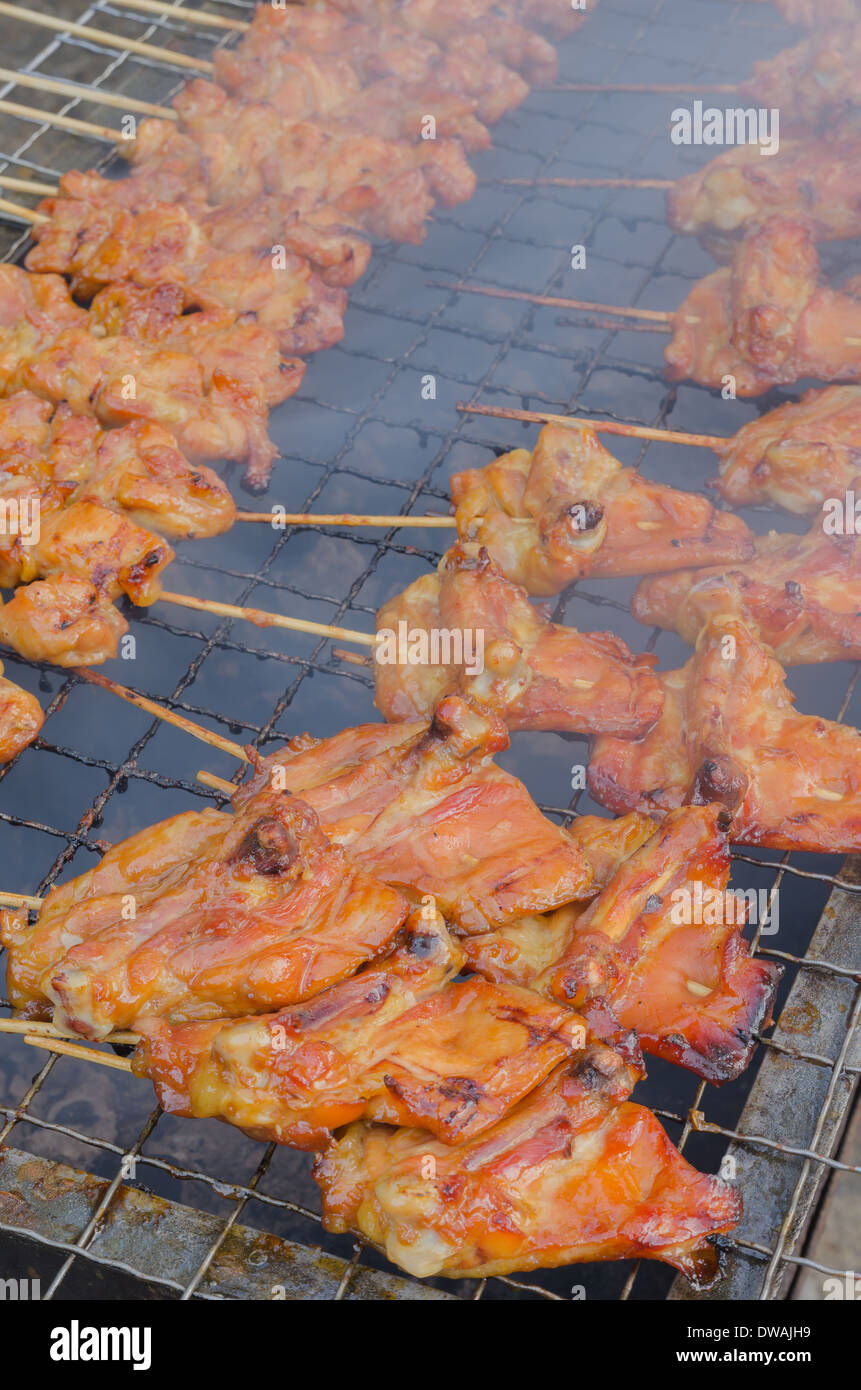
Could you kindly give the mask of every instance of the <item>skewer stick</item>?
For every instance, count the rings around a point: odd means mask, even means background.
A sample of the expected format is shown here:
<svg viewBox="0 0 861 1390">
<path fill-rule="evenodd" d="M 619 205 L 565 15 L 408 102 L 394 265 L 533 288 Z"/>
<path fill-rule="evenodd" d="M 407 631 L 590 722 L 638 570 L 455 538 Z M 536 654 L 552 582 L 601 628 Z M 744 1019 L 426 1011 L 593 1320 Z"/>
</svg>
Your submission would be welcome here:
<svg viewBox="0 0 861 1390">
<path fill-rule="evenodd" d="M 590 418 L 581 416 L 569 416 L 545 412 L 536 412 L 460 402 L 455 407 L 461 412 L 540 424 L 553 423 L 593 430 L 594 432 L 709 448 L 716 450 L 727 443 L 727 439 L 722 436 L 689 433 L 614 421 L 594 421 Z"/>
<path fill-rule="evenodd" d="M 122 132 L 108 127 L 34 107 L 6 100 L 0 98 L 0 112 L 18 116 L 30 121 L 98 138 L 113 144 L 122 139 Z M 0 5 L 0 14 L 4 6 Z"/>
<path fill-rule="evenodd" d="M 497 298 L 529 302 L 540 305 L 606 313 L 647 321 L 661 326 L 654 331 L 672 331 L 672 323 L 676 316 L 673 312 L 615 305 L 550 296 L 533 295 L 527 292 L 499 289 L 492 287 L 466 285 L 461 282 L 432 282 L 433 287 Z"/>
<path fill-rule="evenodd" d="M 26 22 L 64 34 L 70 34 L 103 46 L 130 52 L 178 67 L 183 67 L 210 74 L 215 68 L 211 62 L 186 55 L 172 50 L 122 36 L 97 28 L 60 19 L 50 15 L 32 11 L 0 0 L 0 14 L 21 22 Z"/>
<path fill-rule="evenodd" d="M 18 191 L 47 196 L 53 195 L 59 192 L 59 186 L 6 175 L 0 175 L 0 187 L 13 191 Z"/>
<path fill-rule="evenodd" d="M 38 74 L 29 74 L 0 66 L 0 81 L 14 82 L 18 86 L 57 94 L 72 99 L 89 100 L 99 104 L 118 108 L 122 110 L 177 120 L 179 115 L 173 108 L 165 107 L 131 97 L 73 83 L 51 79 Z"/>
<path fill-rule="evenodd" d="M 29 1034 L 24 1039 L 27 1044 L 56 1054 L 70 1056 L 77 1059 L 95 1063 L 126 1072 L 132 1072 L 131 1062 L 127 1059 L 118 1057 L 113 1054 L 98 1051 L 93 1048 L 69 1042 L 59 1038 L 50 1038 Z"/>
<path fill-rule="evenodd" d="M 625 178 L 580 178 L 547 177 L 538 179 L 518 178 L 495 179 L 491 180 L 495 185 L 529 187 L 539 187 L 552 186 L 568 188 L 610 188 L 633 189 L 655 189 L 666 190 L 674 187 L 674 181 L 669 179 Z"/>
<path fill-rule="evenodd" d="M 41 908 L 42 902 L 41 898 L 29 895 L 9 893 L 0 893 L 0 907 L 15 908 L 25 908 L 37 910 Z"/>
<path fill-rule="evenodd" d="M 548 90 L 555 92 L 595 92 L 604 93 L 619 92 L 653 94 L 687 94 L 700 95 L 704 92 L 738 94 L 741 90 L 740 84 L 717 84 L 711 85 L 684 83 L 600 83 L 576 82 L 552 85 Z"/>
<path fill-rule="evenodd" d="M 60 1039 L 66 1041 L 74 1041 L 81 1036 L 59 1029 L 51 1022 L 15 1018 L 11 1019 L 0 1019 L 0 1033 L 20 1034 Z M 139 1040 L 139 1034 L 127 1031 L 116 1031 L 104 1040 L 119 1045 L 135 1045 Z"/>
<path fill-rule="evenodd" d="M 213 600 L 201 600 L 185 594 L 162 591 L 160 600 L 197 611 L 210 613 L 220 616 L 247 620 L 260 627 L 278 627 L 324 637 L 335 638 L 369 646 L 376 646 L 378 640 L 377 635 L 290 617 L 246 606 L 238 606 Z"/>
<path fill-rule="evenodd" d="M 28 206 L 0 197 L 0 212 L 23 221 L 29 225 L 33 225 L 50 221 L 49 216 L 38 212 Z"/>
<path fill-rule="evenodd" d="M 178 728 L 205 743 L 246 763 L 250 761 L 241 745 L 201 726 L 163 705 L 133 691 L 98 672 L 85 668 L 73 668 L 76 675 L 85 680 L 106 690 L 147 713 Z"/>
<path fill-rule="evenodd" d="M 248 22 L 224 17 L 197 10 L 187 10 L 159 0 L 111 0 L 117 7 L 125 7 L 153 14 L 161 15 L 193 25 L 217 28 L 239 32 L 246 32 L 251 27 Z"/>
<path fill-rule="evenodd" d="M 276 523 L 280 526 L 295 525 L 323 525 L 403 527 L 450 529 L 456 525 L 454 518 L 443 516 L 330 514 L 299 513 L 301 514 L 237 512 L 237 521 Z"/>
<path fill-rule="evenodd" d="M 228 798 L 232 798 L 237 789 L 237 785 L 220 778 L 212 774 L 205 770 L 199 770 L 196 775 L 196 780 L 205 786 L 222 793 Z"/>
</svg>

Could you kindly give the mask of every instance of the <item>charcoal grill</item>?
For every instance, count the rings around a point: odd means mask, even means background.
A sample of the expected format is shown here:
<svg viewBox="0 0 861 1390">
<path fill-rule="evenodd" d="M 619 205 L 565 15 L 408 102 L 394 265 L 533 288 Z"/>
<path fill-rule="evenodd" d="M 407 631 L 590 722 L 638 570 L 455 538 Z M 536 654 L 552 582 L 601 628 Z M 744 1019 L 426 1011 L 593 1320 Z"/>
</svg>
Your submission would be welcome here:
<svg viewBox="0 0 861 1390">
<path fill-rule="evenodd" d="M 675 177 L 710 152 L 677 150 L 667 138 L 670 97 L 534 90 L 523 109 L 494 128 L 494 150 L 476 159 L 480 188 L 471 203 L 435 217 L 422 248 L 382 246 L 352 296 L 344 344 L 312 360 L 301 393 L 273 414 L 271 431 L 281 450 L 268 497 L 294 511 L 445 512 L 449 472 L 534 439 L 534 428 L 456 413 L 458 400 L 584 413 L 726 434 L 779 399 L 727 403 L 692 385 L 669 389 L 661 377 L 661 335 L 521 303 L 462 295 L 436 286 L 454 278 L 512 289 L 669 308 L 712 263 L 695 243 L 671 234 L 657 192 L 506 187 L 504 178 L 602 175 Z M 144 1083 L 55 1055 L 40 1067 L 21 1040 L 5 1036 L 0 1055 L 0 1273 L 39 1276 L 42 1297 L 432 1299 L 694 1298 L 684 1281 L 652 1264 L 588 1265 L 512 1279 L 417 1283 L 400 1275 L 372 1250 L 321 1230 L 307 1156 L 255 1144 L 225 1127 L 163 1116 Z M 736 1173 L 747 1208 L 722 1282 L 708 1298 L 785 1298 L 801 1268 L 842 1276 L 804 1252 L 810 1217 L 831 1174 L 860 1171 L 834 1157 L 859 1073 L 861 865 L 811 857 L 738 852 L 733 883 L 780 892 L 780 931 L 757 926 L 755 949 L 785 966 L 776 1025 L 745 1076 L 718 1091 L 657 1060 L 639 1091 L 695 1165 Z M 39 741 L 0 773 L 0 889 L 36 893 L 90 867 L 105 843 L 213 796 L 194 779 L 198 767 L 232 777 L 233 763 L 67 674 L 7 658 L 11 677 L 41 695 L 48 717 Z M 375 716 L 369 673 L 342 660 L 329 642 L 197 616 L 168 621 L 157 609 L 133 612 L 136 659 L 116 662 L 110 674 L 200 722 L 264 749 L 304 729 L 320 735 Z M 226 537 L 179 547 L 178 570 L 189 592 L 369 629 L 376 606 L 436 562 L 438 532 L 363 532 L 239 525 Z M 603 0 L 587 26 L 560 47 L 560 80 L 703 82 L 730 82 L 795 38 L 769 8 L 714 0 Z M 153 101 L 165 101 L 184 78 L 175 67 L 68 35 L 0 20 L 19 68 Z M 110 147 L 33 122 L 2 118 L 0 171 L 50 181 L 68 167 L 110 167 Z M 504 761 L 558 821 L 591 807 L 585 795 L 571 797 L 571 766 L 587 760 L 581 740 L 517 734 Z M 205 58 L 231 35 L 117 7 L 41 1 L 33 8 Z M 656 649 L 665 667 L 686 659 L 678 638 L 640 628 L 627 612 L 628 583 L 589 581 L 559 603 L 558 616 L 586 629 L 613 626 L 635 650 Z M 791 673 L 802 709 L 860 722 L 856 670 L 834 666 Z M 619 439 L 617 454 L 664 481 L 698 489 L 714 465 L 703 451 Z M 116 108 L 44 95 L 6 83 L 0 95 L 115 126 Z M 5 259 L 21 256 L 28 236 L 3 226 Z M 246 18 L 250 4 L 220 0 L 205 9 Z M 587 245 L 587 272 L 569 270 L 572 244 Z M 752 513 L 745 518 L 761 531 L 774 521 Z M 435 399 L 422 398 L 427 376 L 435 378 Z"/>
</svg>

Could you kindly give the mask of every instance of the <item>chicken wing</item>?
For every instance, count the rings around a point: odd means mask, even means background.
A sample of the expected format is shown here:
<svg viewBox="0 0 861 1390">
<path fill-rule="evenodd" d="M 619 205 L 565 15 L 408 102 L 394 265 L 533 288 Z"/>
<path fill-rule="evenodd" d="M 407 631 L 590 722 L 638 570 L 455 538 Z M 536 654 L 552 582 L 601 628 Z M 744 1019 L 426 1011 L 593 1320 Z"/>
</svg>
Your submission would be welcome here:
<svg viewBox="0 0 861 1390">
<path fill-rule="evenodd" d="M 776 504 L 796 514 L 818 512 L 826 499 L 844 495 L 858 472 L 861 455 L 861 387 L 849 385 L 807 390 L 797 402 L 788 402 L 745 425 L 722 446 L 715 449 L 720 459 L 720 476 L 710 482 L 733 507 L 754 504 Z"/>
<path fill-rule="evenodd" d="M 322 741 L 302 736 L 258 765 L 255 775 L 238 789 L 233 804 L 242 808 L 272 783 L 286 787 L 314 807 L 327 834 L 372 874 L 422 896 L 433 895 L 441 911 L 465 934 L 482 931 L 533 912 L 544 912 L 589 894 L 592 871 L 580 847 L 538 810 L 522 783 L 493 764 L 493 756 L 509 745 L 505 726 L 494 713 L 460 697 L 450 696 L 441 701 L 430 724 L 365 725 Z"/>
<path fill-rule="evenodd" d="M 659 723 L 640 741 L 600 737 L 595 742 L 588 771 L 589 787 L 597 800 L 616 812 L 636 810 L 654 813 L 684 805 L 717 803 L 733 814 L 731 838 L 736 843 L 825 852 L 855 852 L 861 845 L 861 739 L 857 730 L 819 717 L 795 713 L 782 666 L 744 621 L 714 618 L 701 632 L 694 655 L 684 668 L 664 674 L 665 706 Z"/>
<path fill-rule="evenodd" d="M 334 1232 L 355 1231 L 413 1276 L 480 1277 L 595 1260 L 629 1258 L 658 1258 L 681 1270 L 697 1289 L 708 1287 L 720 1274 L 718 1233 L 730 1231 L 741 1217 L 741 1198 L 720 1180 L 698 1173 L 682 1158 L 650 1111 L 626 1099 L 632 1085 L 629 1067 L 607 1047 L 593 1046 L 572 1064 L 560 1068 L 488 1133 L 454 1148 L 416 1129 L 394 1129 L 365 1121 L 354 1123 L 334 1147 L 317 1159 L 313 1172 L 322 1190 L 324 1226 Z"/>
<path fill-rule="evenodd" d="M 510 729 L 546 729 L 593 734 L 598 732 L 643 733 L 658 719 L 663 695 L 651 669 L 656 659 L 648 655 L 635 658 L 625 644 L 610 632 L 584 633 L 552 623 L 530 604 L 525 591 L 504 578 L 483 547 L 460 542 L 443 557 L 437 574 L 419 580 L 378 611 L 377 631 L 392 634 L 387 647 L 377 647 L 375 671 L 376 703 L 387 720 L 428 718 L 443 695 L 460 690 L 498 711 Z M 422 638 L 430 654 L 430 665 L 404 665 L 404 655 L 423 655 Z M 433 664 L 434 642 L 439 648 L 440 664 Z M 470 653 L 463 654 L 469 638 Z"/>
<path fill-rule="evenodd" d="M 151 1014 L 181 1020 L 241 1015 L 309 998 L 384 950 L 405 920 L 410 906 L 400 893 L 372 879 L 329 842 L 311 808 L 281 792 L 272 792 L 235 817 L 174 819 L 113 848 L 100 866 L 47 898 L 35 929 L 6 943 L 10 953 L 9 984 L 17 999 L 42 995 L 54 1004 L 56 1021 L 88 1037 L 101 1037 Z M 171 841 L 167 864 L 155 857 L 167 837 Z M 125 894 L 113 889 L 125 873 Z"/>
<path fill-rule="evenodd" d="M 861 660 L 861 535 L 831 536 L 824 534 L 821 520 L 817 520 L 807 536 L 772 533 L 757 539 L 754 559 L 739 567 L 684 571 L 642 580 L 632 600 L 631 611 L 643 623 L 676 631 L 693 647 L 701 629 L 710 619 L 732 614 L 754 628 L 783 665 L 819 663 L 825 661 Z M 855 483 L 861 497 L 861 476 Z"/>
<path fill-rule="evenodd" d="M 721 388 L 731 376 L 737 396 L 756 396 L 774 386 L 812 375 L 827 381 L 857 381 L 861 375 L 861 283 L 849 280 L 839 292 L 821 283 L 813 236 L 804 222 L 773 218 L 739 244 L 730 267 L 721 268 L 700 281 L 673 316 L 673 337 L 665 352 L 667 378 L 672 381 L 691 379 L 711 388 Z"/>
<path fill-rule="evenodd" d="M 481 469 L 453 474 L 450 486 L 461 540 L 483 544 L 505 577 L 535 595 L 552 595 L 583 576 L 629 576 L 746 558 L 752 553 L 753 537 L 740 519 L 714 509 L 706 498 L 647 481 L 635 469 L 625 468 L 602 447 L 594 431 L 551 424 L 542 429 L 534 451 L 514 450 Z"/>
</svg>

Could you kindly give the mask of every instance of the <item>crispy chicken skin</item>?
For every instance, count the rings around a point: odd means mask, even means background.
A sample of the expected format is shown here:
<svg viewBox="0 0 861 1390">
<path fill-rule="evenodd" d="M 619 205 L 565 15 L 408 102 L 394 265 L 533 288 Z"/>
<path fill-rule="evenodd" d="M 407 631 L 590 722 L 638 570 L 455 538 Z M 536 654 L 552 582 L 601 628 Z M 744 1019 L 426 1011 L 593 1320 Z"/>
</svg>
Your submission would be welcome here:
<svg viewBox="0 0 861 1390">
<path fill-rule="evenodd" d="M 490 1127 L 559 1064 L 585 1047 L 584 1021 L 531 992 L 475 979 L 453 983 L 462 958 L 439 918 L 424 919 L 417 911 L 394 955 L 308 1002 L 274 1013 L 228 1023 L 171 1027 L 162 1020 L 145 1022 L 134 1065 L 139 1074 L 152 1077 L 160 1100 L 170 1112 L 226 1118 L 256 1138 L 319 1150 L 332 1142 L 331 1130 L 360 1116 L 416 1124 L 449 1142 L 473 1137 Z"/>
<path fill-rule="evenodd" d="M 451 488 L 460 539 L 484 545 L 505 577 L 535 595 L 553 595 L 582 576 L 628 576 L 744 558 L 752 553 L 753 537 L 740 519 L 714 509 L 706 498 L 647 481 L 635 469 L 625 468 L 603 447 L 592 430 L 548 424 L 541 431 L 534 451 L 514 450 L 484 467 L 452 475 Z"/>
<path fill-rule="evenodd" d="M 327 118 L 324 122 L 286 121 L 267 103 L 239 102 L 215 84 L 199 80 L 189 83 L 174 101 L 182 125 L 153 119 L 141 121 L 135 142 L 123 142 L 120 154 L 145 172 L 152 159 L 180 170 L 193 187 L 203 185 L 208 200 L 218 204 L 268 193 L 292 196 L 300 191 L 311 192 L 375 234 L 419 244 L 425 235 L 425 221 L 436 201 L 448 208 L 471 197 L 477 182 L 458 141 L 443 138 L 415 143 L 355 133 L 349 118 Z"/>
<path fill-rule="evenodd" d="M 840 131 L 823 139 L 782 140 L 778 153 L 764 158 L 757 144 L 732 147 L 696 171 L 678 180 L 668 194 L 668 222 L 680 233 L 700 235 L 719 260 L 729 259 L 733 248 L 732 236 L 750 232 L 773 216 L 804 219 L 816 241 L 850 238 L 861 233 L 861 135 L 851 131 Z"/>
<path fill-rule="evenodd" d="M 97 665 L 116 657 L 120 640 L 128 628 L 127 622 L 101 590 L 87 580 L 71 574 L 57 573 L 48 578 L 18 587 L 8 602 L 0 606 L 0 641 L 28 660 L 49 662 L 62 668 Z"/>
<path fill-rule="evenodd" d="M 819 717 L 795 713 L 782 666 L 749 626 L 740 620 L 714 618 L 701 631 L 694 655 L 684 668 L 663 674 L 665 709 L 657 725 L 640 741 L 600 737 L 594 743 L 587 777 L 594 798 L 615 812 L 638 810 L 652 814 L 684 805 L 718 803 L 732 813 L 732 841 L 780 849 L 848 853 L 861 848 L 861 738 L 857 730 Z"/>
<path fill-rule="evenodd" d="M 321 741 L 302 735 L 259 764 L 255 775 L 238 789 L 233 804 L 242 808 L 274 779 L 314 807 L 327 834 L 371 873 L 419 896 L 432 895 L 445 916 L 464 934 L 484 931 L 529 913 L 546 911 L 589 894 L 592 871 L 580 847 L 540 812 L 521 782 L 493 764 L 493 756 L 509 745 L 505 726 L 496 714 L 462 697 L 448 696 L 440 703 L 430 724 L 366 725 Z"/>
<path fill-rule="evenodd" d="M 739 88 L 740 96 L 760 106 L 781 109 L 781 123 L 787 131 L 796 130 L 808 134 L 820 127 L 824 130 L 832 129 L 839 120 L 854 113 L 861 102 L 861 25 L 853 13 L 854 22 L 831 24 L 819 19 L 820 0 L 816 0 L 816 31 L 808 38 L 768 59 L 755 62 L 750 76 Z M 826 0 L 826 5 L 843 4 L 846 0 Z"/>
<path fill-rule="evenodd" d="M 272 792 L 243 814 L 196 823 L 202 832 L 203 848 L 182 861 L 172 857 L 162 875 L 154 858 L 166 835 L 175 830 L 187 851 L 196 829 L 181 818 L 114 847 L 101 866 L 49 898 L 31 935 L 10 945 L 10 987 L 23 976 L 56 1006 L 55 1018 L 86 1037 L 101 1037 L 151 1014 L 182 1020 L 240 1015 L 310 998 L 384 950 L 405 920 L 410 906 L 400 893 L 372 879 L 329 842 L 311 808 L 281 792 Z M 104 886 L 126 869 L 126 890 L 134 899 L 134 915 L 124 911 L 125 899 Z"/>
<path fill-rule="evenodd" d="M 376 704 L 387 720 L 429 718 L 442 695 L 460 690 L 498 711 L 510 729 L 548 729 L 583 733 L 614 732 L 635 735 L 646 731 L 659 718 L 663 695 L 652 669 L 654 657 L 634 657 L 623 641 L 609 632 L 584 634 L 548 621 L 529 601 L 524 590 L 504 578 L 484 548 L 460 542 L 443 557 L 438 574 L 421 579 L 379 610 L 376 628 L 397 632 L 404 621 L 410 636 L 418 631 L 483 632 L 483 672 L 471 675 L 465 666 L 382 664 L 379 651 L 375 668 Z"/>
<path fill-rule="evenodd" d="M 811 375 L 827 381 L 855 381 L 861 376 L 861 284 L 850 280 L 839 292 L 822 283 L 813 236 L 804 222 L 772 217 L 758 230 L 739 243 L 730 266 L 716 270 L 698 283 L 673 316 L 673 337 L 665 352 L 667 378 L 672 381 L 690 379 L 714 389 L 723 386 L 725 376 L 733 376 L 738 396 L 757 396 L 775 385 L 791 383 Z"/>
<path fill-rule="evenodd" d="M 601 998 L 624 1029 L 634 1029 L 644 1052 L 686 1067 L 715 1085 L 735 1078 L 747 1067 L 753 1051 L 756 1031 L 766 1024 L 781 970 L 751 957 L 741 932 L 748 906 L 725 894 L 731 869 L 726 830 L 729 817 L 719 806 L 687 807 L 668 813 L 658 830 L 651 822 L 649 836 L 619 858 L 617 870 L 590 904 L 569 905 L 544 919 L 533 918 L 464 943 L 469 964 L 491 980 L 515 982 L 588 1013 L 593 1000 Z"/>
<path fill-rule="evenodd" d="M 281 353 L 306 355 L 333 345 L 342 338 L 346 293 L 322 282 L 303 258 L 285 252 L 279 260 L 247 250 L 227 253 L 210 244 L 204 227 L 180 204 L 155 203 L 144 211 L 133 212 L 108 202 L 73 201 L 64 197 L 44 200 L 39 210 L 51 220 L 33 226 L 35 246 L 25 261 L 31 271 L 57 273 L 68 277 L 75 298 L 88 302 L 97 292 L 116 282 L 130 281 L 145 289 L 168 283 L 182 290 L 181 310 L 221 310 L 224 324 L 243 318 L 274 334 Z"/>
<path fill-rule="evenodd" d="M 788 402 L 745 425 L 716 451 L 720 459 L 720 476 L 710 482 L 733 507 L 755 504 L 776 505 L 796 514 L 818 512 L 826 498 L 840 496 L 851 486 L 861 463 L 861 387 L 852 385 L 808 389 L 797 402 Z"/>
<path fill-rule="evenodd" d="M 44 714 L 38 701 L 33 695 L 19 687 L 2 675 L 3 667 L 0 662 L 0 765 L 10 761 L 34 741 L 44 722 Z"/>
<path fill-rule="evenodd" d="M 230 337 L 217 346 L 214 325 L 205 336 L 187 322 L 168 331 L 162 319 L 156 344 L 126 336 L 107 337 L 108 327 L 74 302 L 62 277 L 28 273 L 16 266 L 2 265 L 0 269 L 0 395 L 25 389 L 55 405 L 66 403 L 74 414 L 92 416 L 107 427 L 142 419 L 168 427 L 189 459 L 218 458 L 245 460 L 247 484 L 253 489 L 264 485 L 277 451 L 265 432 L 268 405 L 295 392 L 305 369 L 299 359 L 283 359 L 278 370 L 277 391 L 270 370 L 263 386 L 257 379 L 257 364 L 243 358 L 249 341 L 237 342 L 232 354 Z M 110 298 L 104 305 L 106 317 L 111 306 Z"/>
<path fill-rule="evenodd" d="M 488 1133 L 454 1148 L 416 1129 L 397 1129 L 364 1121 L 352 1124 L 335 1146 L 315 1161 L 314 1174 L 322 1190 L 324 1226 L 331 1231 L 360 1233 L 412 1276 L 476 1277 L 605 1259 L 658 1258 L 681 1270 L 698 1289 L 708 1287 L 720 1274 L 717 1234 L 731 1230 L 741 1217 L 741 1198 L 720 1180 L 698 1173 L 682 1158 L 650 1111 L 626 1099 L 632 1084 L 631 1071 L 614 1051 L 596 1044 L 571 1064 L 561 1067 Z"/>
<path fill-rule="evenodd" d="M 631 602 L 631 610 L 642 623 L 677 631 L 693 647 L 702 628 L 711 618 L 732 614 L 754 627 L 784 666 L 846 660 L 861 660 L 861 535 L 828 536 L 819 517 L 806 537 L 771 532 L 757 540 L 755 558 L 740 567 L 726 568 L 716 567 L 647 578 L 641 582 Z M 861 476 L 854 483 L 861 497 Z"/>
</svg>

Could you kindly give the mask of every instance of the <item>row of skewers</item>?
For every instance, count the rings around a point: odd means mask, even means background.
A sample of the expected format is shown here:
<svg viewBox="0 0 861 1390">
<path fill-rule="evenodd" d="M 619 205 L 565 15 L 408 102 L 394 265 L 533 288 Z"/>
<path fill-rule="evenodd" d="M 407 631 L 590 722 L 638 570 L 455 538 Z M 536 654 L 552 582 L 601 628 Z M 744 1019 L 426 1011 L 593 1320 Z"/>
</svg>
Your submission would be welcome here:
<svg viewBox="0 0 861 1390">
<path fill-rule="evenodd" d="M 549 424 L 531 454 L 521 450 L 451 481 L 460 539 L 438 571 L 381 610 L 379 628 L 481 627 L 489 660 L 483 673 L 375 664 L 378 703 L 391 723 L 353 728 L 321 742 L 304 737 L 262 762 L 233 795 L 233 815 L 212 811 L 176 817 L 115 847 L 95 870 L 50 893 L 32 924 L 24 911 L 3 916 L 10 996 L 30 1037 L 63 1051 L 56 1034 L 135 1041 L 134 1072 L 150 1076 L 167 1111 L 225 1118 L 255 1136 L 314 1150 L 328 1228 L 357 1231 L 413 1274 L 479 1275 L 630 1254 L 664 1259 L 704 1287 L 718 1274 L 720 1239 L 740 1218 L 739 1195 L 688 1166 L 649 1111 L 627 1099 L 642 1070 L 641 1047 L 719 1083 L 740 1074 L 769 1015 L 779 970 L 751 957 L 727 894 L 730 840 L 785 848 L 854 849 L 861 835 L 858 732 L 793 712 L 779 661 L 858 656 L 857 551 L 820 534 L 756 541 L 741 521 L 697 496 L 649 484 L 613 459 L 590 430 Z M 42 421 L 41 469 L 64 494 L 44 558 L 10 555 L 10 564 L 46 566 L 7 606 L 61 572 L 51 555 L 87 552 L 101 507 L 131 529 L 170 511 L 179 535 L 214 534 L 234 519 L 224 485 L 158 434 L 113 443 L 138 424 L 105 433 L 89 420 L 91 464 L 75 476 L 74 448 L 59 458 L 53 435 L 81 424 L 41 388 L 13 404 Z M 849 386 L 811 394 L 726 443 L 720 488 L 816 510 L 825 481 L 804 460 L 811 436 L 840 480 L 852 468 L 859 393 Z M 613 636 L 562 629 L 530 602 L 589 574 L 644 574 L 634 611 L 696 640 L 690 666 L 660 677 Z M 507 745 L 507 728 L 557 728 L 594 735 L 589 785 L 620 818 L 580 817 L 564 832 L 492 760 Z M 163 314 L 131 271 L 127 290 L 91 274 L 101 253 L 72 264 L 91 222 L 66 220 L 63 274 L 80 275 L 105 326 Z M 111 530 L 98 555 L 116 591 L 151 601 L 170 551 Z M 736 253 L 768 265 L 774 241 L 800 243 L 785 223 L 766 225 Z M 697 885 L 714 890 L 712 920 L 676 921 L 674 891 L 695 896 Z M 395 9 L 439 35 L 445 5 L 411 0 Z M 153 136 L 170 154 L 158 177 L 173 177 L 188 153 L 172 127 Z M 719 294 L 712 288 L 692 314 L 713 331 Z M 229 165 L 225 133 L 247 114 L 232 108 L 223 127 L 206 118 Z M 135 458 L 132 479 L 110 461 L 123 448 Z M 121 222 L 117 248 L 134 244 L 134 225 Z M 269 34 L 255 59 L 267 84 Z M 133 871 L 134 915 L 123 914 Z M 51 246 L 52 221 L 36 247 Z"/>
</svg>

